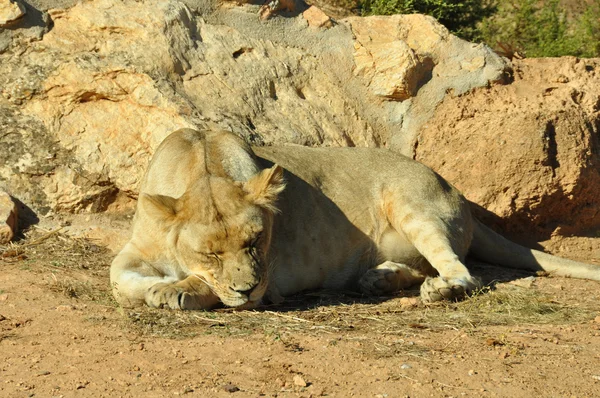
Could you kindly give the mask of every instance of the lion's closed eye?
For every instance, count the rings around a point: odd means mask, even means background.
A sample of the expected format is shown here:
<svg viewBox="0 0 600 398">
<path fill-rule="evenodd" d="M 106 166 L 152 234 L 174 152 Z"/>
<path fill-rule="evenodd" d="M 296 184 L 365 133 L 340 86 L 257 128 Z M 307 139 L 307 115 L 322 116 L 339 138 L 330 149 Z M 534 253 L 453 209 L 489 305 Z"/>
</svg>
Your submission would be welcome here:
<svg viewBox="0 0 600 398">
<path fill-rule="evenodd" d="M 260 233 L 255 236 L 255 237 L 251 239 L 246 242 L 245 247 L 254 248 L 258 245 L 262 236 L 262 233 Z"/>
<path fill-rule="evenodd" d="M 224 253 L 220 251 L 218 252 L 211 252 L 199 251 L 195 251 L 201 258 L 207 262 L 216 262 L 221 263 L 221 257 Z"/>
</svg>

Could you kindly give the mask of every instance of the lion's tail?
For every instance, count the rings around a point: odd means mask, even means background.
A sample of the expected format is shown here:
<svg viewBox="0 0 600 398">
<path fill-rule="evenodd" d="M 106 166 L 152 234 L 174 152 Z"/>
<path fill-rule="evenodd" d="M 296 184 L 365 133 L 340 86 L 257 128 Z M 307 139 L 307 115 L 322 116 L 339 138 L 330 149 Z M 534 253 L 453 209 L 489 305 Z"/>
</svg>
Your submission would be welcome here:
<svg viewBox="0 0 600 398">
<path fill-rule="evenodd" d="M 471 253 L 476 257 L 487 262 L 507 267 L 535 271 L 544 271 L 559 276 L 600 281 L 600 266 L 573 261 L 521 246 L 508 240 L 487 227 L 475 219 L 474 237 L 471 247 Z"/>
</svg>

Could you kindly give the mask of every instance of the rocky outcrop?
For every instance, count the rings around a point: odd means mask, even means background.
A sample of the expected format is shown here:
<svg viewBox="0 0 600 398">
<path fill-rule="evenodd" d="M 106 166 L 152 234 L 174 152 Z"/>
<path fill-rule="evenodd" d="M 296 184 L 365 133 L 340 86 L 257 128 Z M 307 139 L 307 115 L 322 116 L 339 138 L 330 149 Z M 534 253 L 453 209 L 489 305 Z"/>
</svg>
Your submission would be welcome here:
<svg viewBox="0 0 600 398">
<path fill-rule="evenodd" d="M 0 185 L 40 214 L 116 211 L 132 208 L 140 179 L 155 148 L 170 132 L 183 127 L 215 127 L 232 131 L 254 144 L 293 143 L 317 146 L 387 146 L 429 164 L 482 207 L 475 209 L 481 218 L 518 238 L 540 239 L 555 234 L 579 233 L 600 228 L 600 168 L 598 135 L 600 130 L 599 61 L 572 58 L 518 61 L 511 85 L 493 84 L 508 82 L 509 64 L 485 47 L 459 40 L 429 16 L 407 15 L 332 20 L 314 6 L 285 16 L 274 14 L 264 22 L 258 16 L 260 5 L 228 3 L 191 9 L 176 1 L 95 0 L 43 13 L 31 8 L 0 35 Z"/>
<path fill-rule="evenodd" d="M 543 240 L 554 234 L 565 235 L 590 232 L 595 235 L 600 227 L 600 93 L 600 59 L 585 60 L 565 57 L 560 59 L 535 59 L 519 61 L 515 64 L 514 82 L 509 85 L 477 89 L 462 96 L 447 97 L 421 131 L 415 153 L 417 159 L 431 166 L 465 193 L 466 197 L 481 206 L 477 211 L 478 215 L 488 223 L 522 240 Z"/>
<path fill-rule="evenodd" d="M 78 3 L 67 9 L 50 9 L 47 13 L 31 8 L 13 29 L 0 33 L 0 154 L 0 183 L 41 215 L 53 212 L 96 212 L 131 207 L 141 176 L 155 148 L 167 134 L 181 127 L 216 127 L 232 131 L 254 144 L 290 143 L 331 146 L 388 146 L 410 154 L 421 125 L 432 115 L 436 105 L 452 90 L 457 93 L 502 80 L 508 64 L 483 46 L 476 46 L 453 37 L 430 17 L 415 16 L 352 18 L 315 29 L 315 16 L 308 19 L 300 12 L 263 21 L 258 18 L 259 5 L 225 2 L 219 7 L 209 0 L 194 2 L 194 12 L 180 1 L 95 0 Z"/>
</svg>

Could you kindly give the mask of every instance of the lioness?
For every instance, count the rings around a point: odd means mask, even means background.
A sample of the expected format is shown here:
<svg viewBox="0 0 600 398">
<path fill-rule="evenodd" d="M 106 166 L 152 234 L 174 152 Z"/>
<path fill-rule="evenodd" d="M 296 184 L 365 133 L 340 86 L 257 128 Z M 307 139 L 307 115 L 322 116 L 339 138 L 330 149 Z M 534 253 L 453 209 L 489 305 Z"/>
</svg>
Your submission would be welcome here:
<svg viewBox="0 0 600 398">
<path fill-rule="evenodd" d="M 463 264 L 468 252 L 486 262 L 530 270 L 544 270 L 558 275 L 600 280 L 600 267 L 563 259 L 512 243 L 472 218 L 467 201 L 455 188 L 426 166 L 389 150 L 360 148 L 311 148 L 299 146 L 261 147 L 252 148 L 230 133 L 184 129 L 171 134 L 157 149 L 142 183 L 131 239 L 112 262 L 111 281 L 115 297 L 124 306 L 146 305 L 176 309 L 208 309 L 221 302 L 228 306 L 251 308 L 257 306 L 265 296 L 276 303 L 284 296 L 308 289 L 356 289 L 370 295 L 386 295 L 420 283 L 421 300 L 428 302 L 463 297 L 482 285 Z"/>
</svg>

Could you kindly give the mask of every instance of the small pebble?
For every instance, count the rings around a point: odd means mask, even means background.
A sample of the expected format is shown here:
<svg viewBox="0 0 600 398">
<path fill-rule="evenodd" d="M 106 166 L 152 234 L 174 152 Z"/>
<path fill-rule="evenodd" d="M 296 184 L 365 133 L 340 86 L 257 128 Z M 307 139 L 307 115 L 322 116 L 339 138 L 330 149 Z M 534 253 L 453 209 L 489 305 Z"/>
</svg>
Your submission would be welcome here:
<svg viewBox="0 0 600 398">
<path fill-rule="evenodd" d="M 468 371 L 468 375 L 471 376 L 475 375 L 477 373 L 472 369 Z"/>
<path fill-rule="evenodd" d="M 486 341 L 486 345 L 491 346 L 499 346 L 504 345 L 503 343 L 498 340 L 497 340 L 493 338 L 488 338 Z"/>
<path fill-rule="evenodd" d="M 225 392 L 233 393 L 239 391 L 240 389 L 236 386 L 230 383 L 227 384 L 223 386 L 223 390 L 227 391 Z"/>
<path fill-rule="evenodd" d="M 417 297 L 401 297 L 399 301 L 401 307 L 406 308 L 417 307 L 420 303 L 420 299 Z"/>
<path fill-rule="evenodd" d="M 600 315 L 598 317 L 597 315 L 594 319 L 594 322 L 600 324 Z"/>
<path fill-rule="evenodd" d="M 402 364 L 400 368 L 403 369 L 411 369 L 412 367 L 411 365 L 407 364 Z"/>
<path fill-rule="evenodd" d="M 295 375 L 293 378 L 294 385 L 295 385 L 299 387 L 306 387 L 307 385 L 306 381 L 299 375 Z"/>
</svg>

